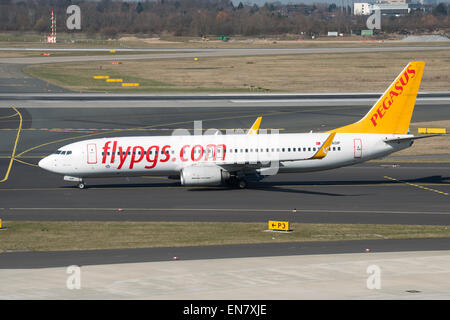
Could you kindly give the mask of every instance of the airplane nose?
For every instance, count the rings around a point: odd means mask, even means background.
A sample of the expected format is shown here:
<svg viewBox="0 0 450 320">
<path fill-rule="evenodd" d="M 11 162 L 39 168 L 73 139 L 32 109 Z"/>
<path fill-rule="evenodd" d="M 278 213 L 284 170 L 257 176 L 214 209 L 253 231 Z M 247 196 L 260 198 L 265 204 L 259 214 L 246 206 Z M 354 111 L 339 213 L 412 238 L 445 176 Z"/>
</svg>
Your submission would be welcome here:
<svg viewBox="0 0 450 320">
<path fill-rule="evenodd" d="M 49 161 L 48 157 L 44 157 L 46 158 L 41 159 L 38 164 L 39 167 L 46 170 L 49 170 Z"/>
</svg>

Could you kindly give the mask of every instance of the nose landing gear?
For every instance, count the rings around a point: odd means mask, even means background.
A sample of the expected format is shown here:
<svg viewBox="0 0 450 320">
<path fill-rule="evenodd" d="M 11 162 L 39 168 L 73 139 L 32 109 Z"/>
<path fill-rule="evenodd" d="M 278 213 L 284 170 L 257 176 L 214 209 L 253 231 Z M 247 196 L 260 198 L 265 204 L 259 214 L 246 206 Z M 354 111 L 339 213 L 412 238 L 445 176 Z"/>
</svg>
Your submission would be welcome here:
<svg viewBox="0 0 450 320">
<path fill-rule="evenodd" d="M 77 187 L 80 189 L 84 189 L 86 186 L 82 178 L 69 176 L 64 176 L 64 180 L 67 181 L 78 182 Z"/>
</svg>

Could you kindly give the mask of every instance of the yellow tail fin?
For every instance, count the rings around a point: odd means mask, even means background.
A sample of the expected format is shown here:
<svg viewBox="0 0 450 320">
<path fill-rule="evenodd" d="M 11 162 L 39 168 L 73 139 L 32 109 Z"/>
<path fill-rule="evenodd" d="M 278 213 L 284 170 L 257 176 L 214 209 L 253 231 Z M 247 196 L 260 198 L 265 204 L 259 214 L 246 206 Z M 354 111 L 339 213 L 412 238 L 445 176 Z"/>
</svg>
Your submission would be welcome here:
<svg viewBox="0 0 450 320">
<path fill-rule="evenodd" d="M 425 62 L 410 62 L 384 93 L 367 114 L 359 121 L 355 123 L 329 131 L 329 132 L 346 133 L 365 133 L 388 134 L 407 134 L 414 108 L 416 99 L 425 65 Z"/>
</svg>

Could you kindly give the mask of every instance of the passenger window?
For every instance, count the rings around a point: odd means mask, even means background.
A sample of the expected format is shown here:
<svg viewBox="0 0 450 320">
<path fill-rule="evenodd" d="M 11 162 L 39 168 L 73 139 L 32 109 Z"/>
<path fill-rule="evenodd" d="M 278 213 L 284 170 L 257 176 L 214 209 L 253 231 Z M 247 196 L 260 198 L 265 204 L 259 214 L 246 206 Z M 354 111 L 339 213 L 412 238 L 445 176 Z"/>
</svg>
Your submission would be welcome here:
<svg viewBox="0 0 450 320">
<path fill-rule="evenodd" d="M 338 151 L 341 151 L 341 147 L 338 147 Z"/>
<path fill-rule="evenodd" d="M 288 148 L 288 152 L 292 151 L 291 150 L 291 148 Z"/>
</svg>

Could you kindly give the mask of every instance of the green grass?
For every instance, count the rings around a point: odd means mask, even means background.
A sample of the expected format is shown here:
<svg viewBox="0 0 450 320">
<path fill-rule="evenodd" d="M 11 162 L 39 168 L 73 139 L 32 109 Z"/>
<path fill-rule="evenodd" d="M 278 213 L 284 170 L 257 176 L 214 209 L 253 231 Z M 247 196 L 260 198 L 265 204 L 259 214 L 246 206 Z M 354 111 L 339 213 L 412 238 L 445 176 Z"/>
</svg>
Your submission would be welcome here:
<svg viewBox="0 0 450 320">
<path fill-rule="evenodd" d="M 197 61 L 191 58 L 157 59 L 128 60 L 119 65 L 96 61 L 38 65 L 29 66 L 23 70 L 31 75 L 74 91 L 141 92 L 251 92 L 252 88 L 263 88 L 273 92 L 351 92 L 384 91 L 386 87 L 408 62 L 415 59 L 423 59 L 428 62 L 421 86 L 421 91 L 444 91 L 448 89 L 450 66 L 443 61 L 450 56 L 450 51 L 440 50 L 415 53 L 408 52 L 328 53 L 308 55 L 252 56 L 238 57 L 202 57 Z M 102 82 L 92 82 L 92 76 L 97 74 L 120 76 L 126 81 L 135 77 L 142 83 L 138 89 L 131 90 Z"/>
<path fill-rule="evenodd" d="M 8 229 L 0 231 L 0 251 L 15 250 L 47 251 L 62 250 L 79 250 L 160 247 L 213 245 L 264 243 L 299 241 L 324 241 L 347 240 L 378 239 L 429 238 L 450 237 L 450 228 L 443 226 L 376 225 L 351 224 L 309 224 L 295 223 L 290 225 L 294 231 L 290 233 L 282 233 L 264 232 L 268 228 L 266 223 L 173 222 L 15 222 L 5 221 L 4 226 Z"/>
<path fill-rule="evenodd" d="M 82 70 L 78 69 L 72 70 L 72 73 L 68 75 L 65 69 L 58 68 L 53 65 L 41 68 L 26 67 L 24 71 L 30 75 L 39 79 L 45 80 L 57 85 L 65 87 L 79 87 L 88 88 L 93 91 L 117 90 L 124 91 L 131 88 L 122 88 L 120 83 L 109 83 L 102 79 L 94 79 L 94 75 L 106 75 L 112 78 L 119 78 L 123 79 L 123 82 L 140 83 L 140 88 L 150 89 L 156 87 L 172 87 L 173 85 L 155 80 L 142 78 L 118 73 L 110 68 L 100 69 Z"/>
</svg>

